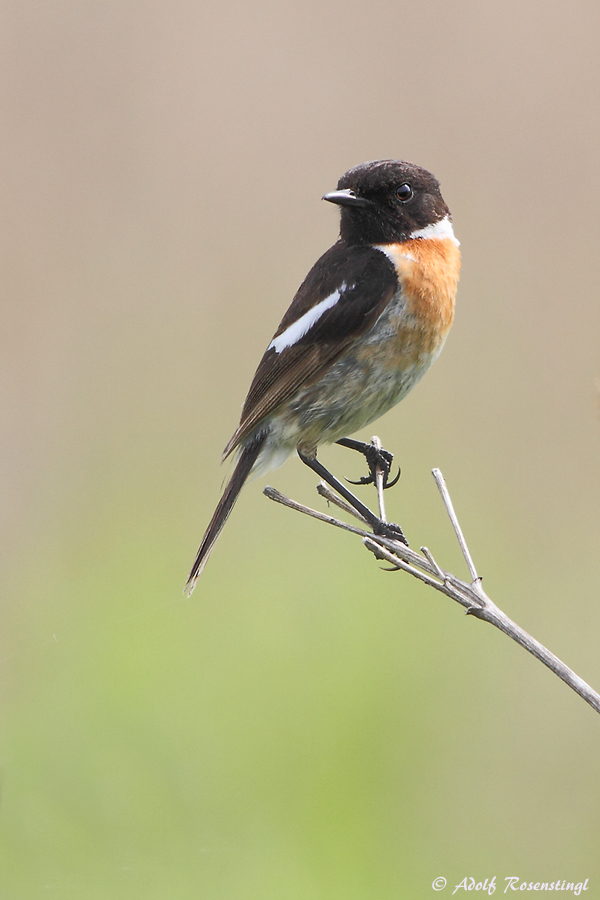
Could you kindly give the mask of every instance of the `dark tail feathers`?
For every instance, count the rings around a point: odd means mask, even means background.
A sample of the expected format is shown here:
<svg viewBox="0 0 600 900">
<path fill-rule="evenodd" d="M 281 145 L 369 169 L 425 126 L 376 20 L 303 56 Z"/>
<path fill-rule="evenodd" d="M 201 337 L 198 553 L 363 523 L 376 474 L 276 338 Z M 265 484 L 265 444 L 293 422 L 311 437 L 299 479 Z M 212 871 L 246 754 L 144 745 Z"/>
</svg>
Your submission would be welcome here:
<svg viewBox="0 0 600 900">
<path fill-rule="evenodd" d="M 202 540 L 184 590 L 189 598 L 193 591 L 197 581 L 220 534 L 243 486 L 251 470 L 259 455 L 267 434 L 263 433 L 245 446 L 241 453 L 231 478 L 226 487 Z"/>
</svg>

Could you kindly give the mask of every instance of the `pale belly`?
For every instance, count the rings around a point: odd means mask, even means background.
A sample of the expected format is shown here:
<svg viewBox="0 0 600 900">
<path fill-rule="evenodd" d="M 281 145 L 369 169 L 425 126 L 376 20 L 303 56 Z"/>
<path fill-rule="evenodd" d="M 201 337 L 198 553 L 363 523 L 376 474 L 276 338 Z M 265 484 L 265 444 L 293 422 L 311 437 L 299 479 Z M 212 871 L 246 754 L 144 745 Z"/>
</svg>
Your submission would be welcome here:
<svg viewBox="0 0 600 900">
<path fill-rule="evenodd" d="M 441 351 L 445 337 L 423 329 L 406 312 L 400 295 L 369 331 L 338 361 L 314 383 L 305 387 L 269 420 L 270 432 L 253 474 L 259 474 L 281 465 L 297 446 L 310 455 L 320 443 L 332 443 L 368 425 L 399 403 L 424 375 Z"/>
</svg>

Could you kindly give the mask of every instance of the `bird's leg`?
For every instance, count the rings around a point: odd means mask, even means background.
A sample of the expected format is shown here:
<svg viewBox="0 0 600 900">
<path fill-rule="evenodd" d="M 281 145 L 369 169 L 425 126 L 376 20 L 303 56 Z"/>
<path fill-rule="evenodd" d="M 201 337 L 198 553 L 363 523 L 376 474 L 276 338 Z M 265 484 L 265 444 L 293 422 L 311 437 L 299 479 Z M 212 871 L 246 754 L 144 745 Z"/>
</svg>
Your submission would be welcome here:
<svg viewBox="0 0 600 900">
<path fill-rule="evenodd" d="M 375 483 L 375 476 L 377 468 L 381 468 L 384 474 L 383 483 L 383 489 L 392 487 L 398 482 L 401 472 L 400 468 L 394 480 L 388 481 L 390 471 L 393 460 L 393 454 L 387 450 L 379 449 L 372 444 L 352 439 L 344 438 L 335 443 L 361 453 L 365 456 L 369 469 L 371 475 L 362 477 L 357 481 L 350 481 L 348 478 L 349 483 L 357 485 L 360 484 L 364 485 Z"/>
<path fill-rule="evenodd" d="M 364 504 L 317 460 L 316 455 L 305 455 L 298 447 L 297 451 L 301 461 L 315 472 L 345 499 L 369 524 L 372 528 L 374 533 L 391 539 L 398 540 L 408 546 L 408 542 L 405 537 L 400 526 L 394 523 L 387 523 L 381 519 Z"/>
</svg>

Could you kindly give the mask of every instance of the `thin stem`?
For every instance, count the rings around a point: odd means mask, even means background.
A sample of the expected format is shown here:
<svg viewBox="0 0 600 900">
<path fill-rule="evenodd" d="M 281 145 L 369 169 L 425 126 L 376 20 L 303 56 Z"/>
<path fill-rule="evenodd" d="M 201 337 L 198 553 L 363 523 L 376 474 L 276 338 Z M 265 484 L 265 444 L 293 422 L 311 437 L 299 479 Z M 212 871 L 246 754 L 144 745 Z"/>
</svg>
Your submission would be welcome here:
<svg viewBox="0 0 600 900">
<path fill-rule="evenodd" d="M 478 579 L 478 575 L 453 506 L 443 475 L 438 468 L 433 468 L 432 473 L 452 524 L 460 547 L 468 567 L 473 582 Z"/>
<path fill-rule="evenodd" d="M 426 546 L 421 546 L 421 551 L 435 569 L 438 576 L 443 580 L 444 574 L 429 550 Z"/>
<path fill-rule="evenodd" d="M 361 536 L 365 545 L 377 558 L 391 563 L 394 568 L 403 570 L 435 590 L 449 597 L 465 608 L 468 614 L 493 625 L 525 649 L 557 675 L 595 710 L 600 713 L 600 695 L 586 682 L 550 651 L 507 616 L 484 592 L 457 518 L 444 478 L 439 469 L 434 469 L 432 473 L 441 495 L 472 578 L 472 583 L 468 583 L 441 568 L 427 547 L 421 547 L 423 556 L 400 542 L 374 534 L 312 509 L 288 498 L 272 487 L 265 488 L 264 493 L 271 499 L 292 509 L 344 530 Z M 344 502 L 330 495 L 330 489 L 319 486 L 318 491 L 327 499 L 348 511 Z"/>
<path fill-rule="evenodd" d="M 351 515 L 364 524 L 368 524 L 367 520 L 357 511 L 336 494 L 332 490 L 324 481 L 321 481 L 317 487 L 317 492 L 329 503 L 331 503 Z"/>
<path fill-rule="evenodd" d="M 374 477 L 378 500 L 380 521 L 387 522 L 384 497 L 384 482 L 385 474 L 383 468 L 377 463 L 375 470 L 375 475 Z M 382 449 L 382 444 L 380 438 L 377 436 L 373 436 L 371 440 L 372 445 L 379 451 Z"/>
</svg>

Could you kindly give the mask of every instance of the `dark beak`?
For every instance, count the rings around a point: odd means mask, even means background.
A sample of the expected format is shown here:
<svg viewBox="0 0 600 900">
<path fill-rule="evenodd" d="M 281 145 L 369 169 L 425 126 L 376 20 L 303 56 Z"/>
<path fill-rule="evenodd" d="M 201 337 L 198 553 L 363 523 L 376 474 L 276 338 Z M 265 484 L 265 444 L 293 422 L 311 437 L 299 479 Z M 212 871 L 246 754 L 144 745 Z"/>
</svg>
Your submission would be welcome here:
<svg viewBox="0 0 600 900">
<path fill-rule="evenodd" d="M 349 189 L 338 190 L 325 194 L 322 199 L 341 206 L 356 207 L 368 207 L 372 205 L 371 200 L 357 196 L 353 190 Z"/>
</svg>

